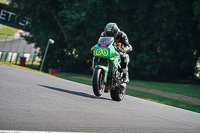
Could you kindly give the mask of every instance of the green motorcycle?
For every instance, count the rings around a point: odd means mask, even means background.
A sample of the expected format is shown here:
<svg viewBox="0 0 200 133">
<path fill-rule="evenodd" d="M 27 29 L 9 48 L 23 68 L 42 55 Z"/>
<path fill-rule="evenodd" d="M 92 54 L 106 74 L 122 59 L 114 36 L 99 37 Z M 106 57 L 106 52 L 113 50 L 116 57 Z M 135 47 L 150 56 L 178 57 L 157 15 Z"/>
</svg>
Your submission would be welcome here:
<svg viewBox="0 0 200 133">
<path fill-rule="evenodd" d="M 110 91 L 111 98 L 116 101 L 120 101 L 124 98 L 126 89 L 126 83 L 123 82 L 123 77 L 122 79 L 123 72 L 122 74 L 120 63 L 121 63 L 120 52 L 125 52 L 119 45 L 117 46 L 115 42 L 113 37 L 100 37 L 98 43 L 92 48 L 94 56 L 93 61 L 93 79 L 92 81 L 93 91 L 96 96 L 100 96 L 104 93 L 102 92 L 109 93 Z"/>
</svg>

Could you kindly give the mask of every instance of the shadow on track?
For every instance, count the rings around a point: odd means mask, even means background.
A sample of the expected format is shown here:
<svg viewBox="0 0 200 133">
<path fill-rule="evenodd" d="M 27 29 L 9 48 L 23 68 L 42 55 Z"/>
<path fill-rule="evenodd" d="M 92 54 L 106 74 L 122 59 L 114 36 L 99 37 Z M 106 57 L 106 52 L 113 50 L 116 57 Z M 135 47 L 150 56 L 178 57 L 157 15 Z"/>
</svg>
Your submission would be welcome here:
<svg viewBox="0 0 200 133">
<path fill-rule="evenodd" d="M 111 99 L 100 97 L 96 97 L 96 96 L 81 92 L 72 91 L 64 89 L 54 87 L 43 85 L 39 85 L 37 86 L 41 86 L 49 89 L 58 91 L 67 93 L 75 95 L 89 98 L 98 99 L 111 100 Z"/>
</svg>

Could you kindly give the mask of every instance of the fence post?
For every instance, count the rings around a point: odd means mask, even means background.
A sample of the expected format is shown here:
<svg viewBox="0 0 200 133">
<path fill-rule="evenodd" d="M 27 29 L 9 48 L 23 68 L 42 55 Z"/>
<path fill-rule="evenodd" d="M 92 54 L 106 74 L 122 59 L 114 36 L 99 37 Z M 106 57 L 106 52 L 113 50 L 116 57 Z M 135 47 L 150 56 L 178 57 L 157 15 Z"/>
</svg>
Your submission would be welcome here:
<svg viewBox="0 0 200 133">
<path fill-rule="evenodd" d="M 4 62 L 6 62 L 8 53 L 7 51 L 5 57 Z"/>
<path fill-rule="evenodd" d="M 10 64 L 11 63 L 13 55 L 13 52 L 12 52 L 10 60 Z"/>
<path fill-rule="evenodd" d="M 7 37 L 9 36 L 6 36 L 3 47 L 1 56 L 0 60 L 1 60 L 3 55 L 5 44 L 7 40 Z"/>
<path fill-rule="evenodd" d="M 33 63 L 35 59 L 36 52 L 35 50 L 32 61 L 32 65 L 33 67 Z"/>
<path fill-rule="evenodd" d="M 9 52 L 11 52 L 11 49 L 14 41 L 14 37 L 13 40 L 9 49 Z M 13 53 L 12 53 L 10 61 L 11 64 L 11 61 Z M 6 54 L 6 56 L 7 56 L 7 55 Z"/>
<path fill-rule="evenodd" d="M 17 50 L 16 53 L 17 51 L 17 56 L 15 64 L 17 64 L 18 58 L 18 54 L 19 56 L 18 52 L 19 46 L 21 42 L 21 37 L 18 44 Z"/>
<path fill-rule="evenodd" d="M 17 53 L 17 55 L 16 59 L 15 64 L 17 64 L 19 53 Z"/>
</svg>

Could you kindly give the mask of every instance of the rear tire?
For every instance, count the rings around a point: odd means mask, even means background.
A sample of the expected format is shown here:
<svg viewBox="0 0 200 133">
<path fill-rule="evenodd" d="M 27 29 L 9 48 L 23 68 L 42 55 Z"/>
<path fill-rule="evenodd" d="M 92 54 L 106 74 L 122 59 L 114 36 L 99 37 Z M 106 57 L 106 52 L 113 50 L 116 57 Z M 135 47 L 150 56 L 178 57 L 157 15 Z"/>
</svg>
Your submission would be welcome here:
<svg viewBox="0 0 200 133">
<path fill-rule="evenodd" d="M 115 101 L 120 101 L 124 98 L 125 94 L 126 87 L 123 92 L 119 87 L 115 87 L 115 90 L 111 90 L 110 94 L 112 99 Z"/>
<path fill-rule="evenodd" d="M 104 81 L 104 71 L 101 69 L 95 69 L 95 71 L 93 75 L 93 83 L 92 81 L 93 85 L 92 84 L 93 88 L 93 91 L 96 96 L 101 96 L 103 93 L 105 88 Z"/>
</svg>

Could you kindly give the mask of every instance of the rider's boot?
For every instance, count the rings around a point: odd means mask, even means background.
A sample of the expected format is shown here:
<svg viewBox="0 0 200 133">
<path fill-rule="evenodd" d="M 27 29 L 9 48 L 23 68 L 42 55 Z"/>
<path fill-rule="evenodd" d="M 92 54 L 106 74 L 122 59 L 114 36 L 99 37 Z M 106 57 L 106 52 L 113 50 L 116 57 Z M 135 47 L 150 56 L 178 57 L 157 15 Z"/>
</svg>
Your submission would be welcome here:
<svg viewBox="0 0 200 133">
<path fill-rule="evenodd" d="M 126 69 L 122 69 L 123 75 L 123 77 L 124 81 L 122 82 L 127 83 L 129 82 L 129 79 L 128 68 L 124 68 Z"/>
</svg>

